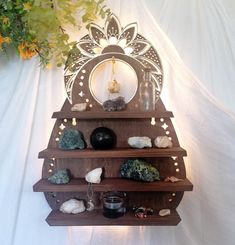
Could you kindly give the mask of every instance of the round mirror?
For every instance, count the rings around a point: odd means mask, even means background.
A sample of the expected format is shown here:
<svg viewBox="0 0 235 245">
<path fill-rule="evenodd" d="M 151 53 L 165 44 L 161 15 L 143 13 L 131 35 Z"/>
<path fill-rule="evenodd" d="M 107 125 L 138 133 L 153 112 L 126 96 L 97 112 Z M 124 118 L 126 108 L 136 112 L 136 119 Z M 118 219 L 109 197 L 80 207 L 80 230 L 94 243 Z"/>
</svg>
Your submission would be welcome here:
<svg viewBox="0 0 235 245">
<path fill-rule="evenodd" d="M 130 102 L 135 95 L 138 88 L 138 79 L 135 70 L 126 62 L 120 59 L 118 59 L 114 58 L 107 59 L 97 64 L 93 69 L 90 75 L 89 80 L 89 88 L 92 95 L 97 102 L 101 104 L 105 101 L 109 99 L 113 99 L 119 96 L 123 96 L 126 103 Z"/>
</svg>

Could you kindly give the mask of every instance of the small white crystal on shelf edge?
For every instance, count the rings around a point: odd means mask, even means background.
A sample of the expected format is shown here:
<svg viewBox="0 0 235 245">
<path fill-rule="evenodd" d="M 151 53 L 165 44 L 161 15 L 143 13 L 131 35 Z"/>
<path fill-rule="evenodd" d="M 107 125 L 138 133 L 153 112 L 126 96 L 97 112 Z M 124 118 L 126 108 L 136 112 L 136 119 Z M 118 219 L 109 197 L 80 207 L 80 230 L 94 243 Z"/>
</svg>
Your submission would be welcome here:
<svg viewBox="0 0 235 245">
<path fill-rule="evenodd" d="M 87 103 L 77 103 L 79 104 L 74 104 L 71 109 L 71 111 L 85 111 L 87 107 Z"/>
<path fill-rule="evenodd" d="M 162 209 L 159 211 L 159 215 L 163 217 L 164 216 L 170 215 L 171 213 L 170 209 Z"/>
<path fill-rule="evenodd" d="M 180 179 L 174 176 L 169 176 L 171 177 L 167 177 L 163 180 L 166 182 L 170 182 L 175 183 L 176 182 L 183 181 L 183 179 Z"/>
<path fill-rule="evenodd" d="M 154 141 L 155 146 L 159 148 L 170 148 L 174 145 L 173 144 L 169 138 L 167 137 L 169 136 L 158 136 Z"/>
</svg>

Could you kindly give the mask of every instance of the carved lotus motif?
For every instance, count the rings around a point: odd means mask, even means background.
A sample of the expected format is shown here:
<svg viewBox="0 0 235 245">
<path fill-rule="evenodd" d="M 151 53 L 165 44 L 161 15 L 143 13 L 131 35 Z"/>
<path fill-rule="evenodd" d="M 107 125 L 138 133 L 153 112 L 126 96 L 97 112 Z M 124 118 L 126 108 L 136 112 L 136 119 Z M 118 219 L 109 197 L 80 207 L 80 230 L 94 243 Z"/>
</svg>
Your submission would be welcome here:
<svg viewBox="0 0 235 245">
<path fill-rule="evenodd" d="M 69 101 L 72 103 L 72 94 L 73 84 L 77 76 L 86 64 L 92 59 L 107 53 L 113 52 L 114 46 L 116 52 L 129 56 L 135 59 L 145 67 L 149 67 L 152 71 L 152 79 L 155 81 L 156 85 L 157 96 L 159 96 L 161 91 L 163 78 L 163 74 L 161 62 L 157 52 L 146 38 L 139 34 L 138 35 L 137 23 L 131 23 L 124 27 L 122 27 L 118 18 L 113 14 L 108 17 L 103 27 L 91 22 L 89 29 L 89 34 L 82 37 L 70 55 L 70 59 L 72 60 L 65 70 L 65 86 Z"/>
<path fill-rule="evenodd" d="M 137 38 L 137 23 L 132 23 L 123 28 L 122 28 L 118 19 L 115 15 L 111 15 L 110 19 L 107 20 L 104 29 L 95 24 L 91 24 L 89 30 L 89 35 L 90 39 L 81 40 L 79 43 L 79 47 L 82 52 L 86 55 L 92 57 L 100 54 L 105 53 L 105 48 L 111 45 L 116 45 L 120 47 L 121 52 L 127 55 L 131 55 L 133 56 L 137 55 L 141 55 L 145 53 L 150 49 L 151 45 L 147 40 L 142 40 Z M 87 45 L 92 45 L 91 49 L 87 50 Z"/>
</svg>

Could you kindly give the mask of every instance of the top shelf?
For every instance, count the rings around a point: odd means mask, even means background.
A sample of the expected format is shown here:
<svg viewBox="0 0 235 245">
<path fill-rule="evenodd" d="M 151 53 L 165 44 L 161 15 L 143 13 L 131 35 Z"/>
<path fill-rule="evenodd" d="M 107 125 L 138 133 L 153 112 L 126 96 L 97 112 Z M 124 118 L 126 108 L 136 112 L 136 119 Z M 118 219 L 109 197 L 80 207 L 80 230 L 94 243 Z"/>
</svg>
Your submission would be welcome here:
<svg viewBox="0 0 235 245">
<path fill-rule="evenodd" d="M 153 118 L 151 117 L 158 118 L 169 118 L 173 117 L 173 113 L 170 111 L 161 111 L 163 112 L 157 111 L 150 112 L 130 111 L 117 111 L 113 112 L 101 111 L 86 111 L 82 112 L 66 111 L 60 111 L 58 112 L 54 112 L 51 118 L 66 119 L 76 118 L 83 119 L 131 119 L 140 118 L 138 119 L 145 118 Z"/>
</svg>

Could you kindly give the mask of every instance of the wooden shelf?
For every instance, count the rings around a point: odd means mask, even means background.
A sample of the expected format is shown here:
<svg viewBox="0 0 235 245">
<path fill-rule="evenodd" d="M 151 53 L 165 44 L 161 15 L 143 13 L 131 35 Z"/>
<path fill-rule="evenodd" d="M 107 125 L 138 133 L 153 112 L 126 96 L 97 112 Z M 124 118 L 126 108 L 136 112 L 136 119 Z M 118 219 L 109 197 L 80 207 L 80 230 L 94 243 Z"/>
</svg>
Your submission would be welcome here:
<svg viewBox="0 0 235 245">
<path fill-rule="evenodd" d="M 54 112 L 52 116 L 52 118 L 56 118 L 65 119 L 63 118 L 69 119 L 73 118 L 86 119 L 95 119 L 93 120 L 102 119 L 134 119 L 139 118 L 137 119 L 146 118 L 153 118 L 151 117 L 160 118 L 169 118 L 173 117 L 173 113 L 170 111 L 162 111 L 164 112 L 156 111 L 151 112 L 129 111 L 117 111 L 113 112 L 99 111 L 86 111 L 82 112 L 64 111 L 60 111 L 58 112 Z"/>
<path fill-rule="evenodd" d="M 133 192 L 158 191 L 162 192 L 169 191 L 175 192 L 180 191 L 192 191 L 193 187 L 192 183 L 188 179 L 175 183 L 161 181 L 149 182 L 141 182 L 119 178 L 105 178 L 98 184 L 93 184 L 93 189 L 95 192 L 114 191 L 127 191 L 125 192 L 131 191 Z M 33 187 L 34 192 L 87 192 L 87 183 L 85 179 L 79 178 L 81 179 L 73 179 L 67 184 L 55 185 L 57 184 L 52 184 L 46 179 L 40 179 Z"/>
<path fill-rule="evenodd" d="M 144 149 L 133 149 L 129 148 L 106 150 L 106 151 L 90 149 L 78 150 L 62 150 L 55 148 L 48 148 L 40 152 L 39 153 L 38 157 L 41 158 L 124 158 L 129 157 L 133 158 L 144 157 L 162 157 L 183 156 L 187 156 L 186 152 L 183 148 L 179 147 L 171 147 L 173 148 L 160 149 L 156 148 Z"/>
<path fill-rule="evenodd" d="M 93 226 L 100 225 L 98 226 L 113 225 L 124 225 L 129 226 L 127 225 L 138 226 L 175 226 L 182 220 L 176 210 L 172 210 L 169 216 L 162 217 L 156 214 L 150 215 L 147 218 L 141 219 L 136 218 L 133 213 L 128 212 L 123 216 L 115 219 L 111 219 L 104 217 L 101 210 L 96 210 L 89 212 L 88 211 L 78 214 L 65 214 L 59 211 L 53 210 L 46 219 L 47 223 L 52 226 Z"/>
</svg>

